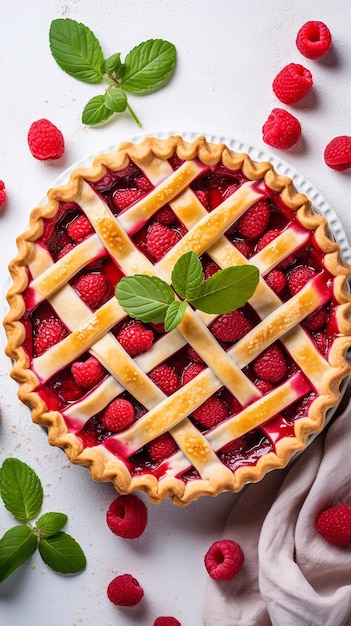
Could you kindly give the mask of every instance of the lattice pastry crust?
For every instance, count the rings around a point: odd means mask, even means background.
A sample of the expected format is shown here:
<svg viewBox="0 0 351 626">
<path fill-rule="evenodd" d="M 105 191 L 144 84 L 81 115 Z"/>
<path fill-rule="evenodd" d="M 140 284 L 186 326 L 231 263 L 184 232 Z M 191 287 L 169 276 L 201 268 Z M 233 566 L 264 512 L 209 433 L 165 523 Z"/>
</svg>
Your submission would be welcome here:
<svg viewBox="0 0 351 626">
<path fill-rule="evenodd" d="M 208 143 L 203 136 L 189 143 L 174 135 L 164 140 L 149 138 L 139 144 L 125 143 L 112 153 L 96 157 L 91 167 L 75 169 L 66 185 L 48 190 L 48 203 L 32 210 L 29 229 L 18 238 L 18 256 L 9 264 L 13 284 L 7 295 L 10 309 L 4 323 L 8 338 L 7 353 L 15 363 L 11 375 L 19 384 L 19 398 L 31 408 L 33 422 L 47 427 L 49 442 L 64 449 L 71 462 L 87 466 L 96 481 L 112 481 L 121 494 L 140 488 L 156 503 L 169 496 L 178 504 L 186 504 L 202 495 L 216 495 L 225 490 L 239 491 L 247 482 L 257 482 L 271 469 L 284 467 L 295 452 L 304 448 L 310 435 L 323 429 L 327 410 L 338 404 L 341 384 L 350 371 L 345 355 L 351 343 L 350 298 L 348 289 L 349 267 L 339 256 L 339 247 L 328 235 L 326 219 L 313 213 L 309 199 L 296 191 L 290 179 L 277 174 L 269 162 L 254 163 L 246 154 L 235 153 L 222 144 Z M 110 258 L 122 274 L 147 273 L 169 281 L 176 259 L 189 250 L 216 263 L 220 268 L 247 262 L 236 241 L 229 236 L 238 221 L 256 202 L 272 198 L 290 216 L 279 235 L 261 249 L 254 249 L 248 261 L 260 269 L 261 279 L 249 306 L 258 320 L 241 339 L 224 347 L 210 331 L 215 316 L 188 309 L 178 329 L 157 337 L 151 350 L 132 358 L 118 341 L 115 328 L 124 323 L 126 315 L 113 294 L 94 312 L 80 299 L 74 287 L 75 276 L 100 259 Z M 106 370 L 106 376 L 92 389 L 64 405 L 53 400 L 55 385 L 48 394 L 45 387 L 84 354 L 94 355 Z M 124 432 L 110 433 L 90 446 L 81 435 L 87 423 L 124 391 L 145 409 L 142 415 Z M 270 271 L 310 245 L 320 262 L 315 276 L 294 295 L 280 299 L 265 280 Z M 73 205 L 89 219 L 93 232 L 56 259 L 46 241 L 46 225 L 54 224 L 63 208 Z M 172 208 L 183 237 L 159 261 L 152 261 L 137 238 L 164 205 Z M 168 397 L 147 373 L 191 346 L 204 364 L 199 374 Z M 31 350 L 31 320 L 40 303 L 47 303 L 67 329 L 67 336 L 38 356 Z M 154 186 L 131 206 L 120 212 L 112 210 L 106 179 L 118 180 L 131 164 Z M 257 385 L 250 366 L 265 349 L 278 342 L 291 363 L 287 378 L 265 391 Z M 235 190 L 210 211 L 196 192 L 196 182 L 214 172 L 238 174 Z M 199 428 L 191 414 L 211 396 L 224 392 L 234 399 L 239 409 L 228 411 L 227 418 L 208 430 Z M 315 335 L 304 327 L 305 319 L 326 306 L 333 323 L 328 349 L 321 353 Z M 165 431 L 170 433 L 178 448 L 171 457 L 153 466 L 142 451 Z M 255 433 L 255 456 L 248 452 L 239 462 L 234 442 L 246 440 Z M 295 417 L 290 407 L 298 407 Z M 262 436 L 262 447 L 256 443 Z"/>
</svg>

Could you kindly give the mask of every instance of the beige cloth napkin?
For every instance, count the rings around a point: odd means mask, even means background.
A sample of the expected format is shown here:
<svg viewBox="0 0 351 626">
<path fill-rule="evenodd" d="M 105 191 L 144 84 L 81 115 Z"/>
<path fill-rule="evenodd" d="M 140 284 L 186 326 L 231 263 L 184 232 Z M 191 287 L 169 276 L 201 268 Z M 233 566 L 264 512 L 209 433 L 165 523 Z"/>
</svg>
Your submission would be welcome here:
<svg viewBox="0 0 351 626">
<path fill-rule="evenodd" d="M 351 626 L 351 543 L 344 547 L 336 547 L 325 541 L 315 529 L 314 522 L 317 515 L 322 509 L 344 502 L 351 505 L 351 388 L 349 387 L 337 412 L 329 425 L 294 462 L 282 471 L 273 471 L 260 483 L 247 487 L 236 502 L 224 528 L 223 537 L 235 540 L 241 545 L 245 558 L 243 568 L 235 578 L 227 582 L 208 581 L 205 593 L 203 620 L 204 626 Z"/>
</svg>

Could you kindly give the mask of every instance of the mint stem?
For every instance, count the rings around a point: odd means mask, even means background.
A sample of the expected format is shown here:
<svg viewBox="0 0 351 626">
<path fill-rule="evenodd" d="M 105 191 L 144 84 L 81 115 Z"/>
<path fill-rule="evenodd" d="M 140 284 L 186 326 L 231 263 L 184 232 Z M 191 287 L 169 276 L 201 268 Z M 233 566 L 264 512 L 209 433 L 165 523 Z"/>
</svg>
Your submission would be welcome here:
<svg viewBox="0 0 351 626">
<path fill-rule="evenodd" d="M 127 102 L 127 108 L 129 111 L 132 117 L 136 123 L 139 127 L 142 127 L 142 125 L 131 106 Z"/>
</svg>

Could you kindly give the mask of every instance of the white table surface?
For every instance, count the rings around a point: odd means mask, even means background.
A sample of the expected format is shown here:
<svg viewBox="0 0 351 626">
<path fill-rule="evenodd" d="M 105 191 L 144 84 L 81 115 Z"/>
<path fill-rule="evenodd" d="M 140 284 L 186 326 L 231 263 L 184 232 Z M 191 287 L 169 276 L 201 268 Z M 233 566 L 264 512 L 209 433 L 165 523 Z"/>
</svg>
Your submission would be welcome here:
<svg viewBox="0 0 351 626">
<path fill-rule="evenodd" d="M 108 0 L 34 0 L 2 3 L 0 25 L 0 179 L 5 181 L 8 199 L 0 218 L 1 313 L 6 311 L 5 293 L 9 284 L 7 265 L 16 252 L 15 238 L 25 227 L 30 212 L 63 169 L 81 159 L 141 133 L 164 131 L 192 131 L 237 139 L 285 159 L 320 190 L 351 237 L 350 172 L 335 173 L 324 164 L 323 153 L 326 144 L 336 135 L 351 134 L 351 3 L 347 0 L 293 0 L 272 0 L 245 2 L 234 0 Z M 0 586 L 0 625 L 74 626 L 151 626 L 158 615 L 175 615 L 184 626 L 201 626 L 206 577 L 202 556 L 213 541 L 219 538 L 235 496 L 227 493 L 215 499 L 205 498 L 182 510 L 168 501 L 156 506 L 148 504 L 150 522 L 143 536 L 133 542 L 114 537 L 105 524 L 105 512 L 116 495 L 111 485 L 94 485 L 86 469 L 70 465 L 61 451 L 50 447 L 44 433 L 30 421 L 29 410 L 17 401 L 17 385 L 9 379 L 10 361 L 3 353 L 5 338 L 1 329 L 0 380 L 0 461 L 12 455 L 32 465 L 42 480 L 45 493 L 43 511 L 64 511 L 70 516 L 66 530 L 80 542 L 87 556 L 87 570 L 79 576 L 62 578 L 43 565 L 38 554 Z M 147 97 L 130 96 L 130 102 L 144 125 L 141 131 L 126 114 L 101 127 L 89 128 L 81 124 L 81 112 L 88 99 L 102 92 L 103 86 L 81 83 L 62 72 L 49 54 L 48 33 L 52 19 L 70 17 L 88 25 L 98 37 L 106 55 L 119 51 L 123 57 L 132 47 L 149 38 L 164 38 L 176 44 L 178 61 L 175 75 L 167 87 Z M 300 63 L 311 70 L 314 80 L 314 91 L 302 102 L 286 109 L 296 113 L 303 127 L 303 137 L 295 147 L 283 153 L 267 147 L 261 139 L 261 127 L 273 107 L 282 106 L 271 91 L 272 80 L 281 67 L 290 62 Z M 44 116 L 60 126 L 66 141 L 65 156 L 58 162 L 42 163 L 32 158 L 27 145 L 27 132 L 31 122 Z M 333 34 L 333 48 L 324 60 L 314 61 L 302 58 L 294 43 L 299 26 L 311 19 L 323 20 Z M 131 572 L 145 589 L 144 601 L 134 608 L 120 609 L 110 604 L 105 594 L 108 583 L 116 574 Z M 0 502 L 0 536 L 15 522 Z"/>
</svg>

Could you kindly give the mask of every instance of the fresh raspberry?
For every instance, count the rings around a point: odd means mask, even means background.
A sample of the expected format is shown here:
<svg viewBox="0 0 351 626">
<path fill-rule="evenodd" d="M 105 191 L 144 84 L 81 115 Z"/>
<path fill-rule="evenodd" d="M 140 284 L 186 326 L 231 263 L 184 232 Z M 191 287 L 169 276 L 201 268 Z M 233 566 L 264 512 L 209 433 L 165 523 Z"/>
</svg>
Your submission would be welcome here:
<svg viewBox="0 0 351 626">
<path fill-rule="evenodd" d="M 120 432 L 126 429 L 134 423 L 135 419 L 135 411 L 133 405 L 129 401 L 122 398 L 117 398 L 111 402 L 104 411 L 102 418 L 102 423 L 104 427 L 113 432 Z"/>
<path fill-rule="evenodd" d="M 269 145 L 279 149 L 288 149 L 296 143 L 301 134 L 301 125 L 297 118 L 287 111 L 280 108 L 274 108 L 271 112 L 263 126 L 262 130 L 263 136 L 263 141 Z"/>
<path fill-rule="evenodd" d="M 159 463 L 173 455 L 178 449 L 177 445 L 171 435 L 167 432 L 161 435 L 149 443 L 147 446 L 148 453 L 151 460 L 156 463 Z"/>
<path fill-rule="evenodd" d="M 91 224 L 88 218 L 84 215 L 80 215 L 73 221 L 68 225 L 67 230 L 68 234 L 75 243 L 79 243 L 94 232 L 93 226 Z"/>
<path fill-rule="evenodd" d="M 67 336 L 67 332 L 65 328 L 62 323 L 58 320 L 54 318 L 49 318 L 42 321 L 38 329 L 36 336 L 34 340 L 34 346 L 36 355 L 39 356 L 45 352 L 48 349 L 59 342 Z"/>
<path fill-rule="evenodd" d="M 122 210 L 127 208 L 136 202 L 140 200 L 145 196 L 145 192 L 139 189 L 125 188 L 127 189 L 120 189 L 116 190 L 113 196 L 113 200 L 115 205 L 117 209 Z"/>
<path fill-rule="evenodd" d="M 81 387 L 88 389 L 90 389 L 99 383 L 105 375 L 105 371 L 103 367 L 100 363 L 94 356 L 90 356 L 87 360 L 82 362 L 78 361 L 72 364 L 71 369 L 74 381 Z"/>
<path fill-rule="evenodd" d="M 316 331 L 321 329 L 325 326 L 327 319 L 327 311 L 324 306 L 317 311 L 308 316 L 304 321 L 304 325 L 311 331 Z"/>
<path fill-rule="evenodd" d="M 146 176 L 143 175 L 136 179 L 135 183 L 137 188 L 142 191 L 144 192 L 148 192 L 152 190 L 154 188 L 151 182 Z"/>
<path fill-rule="evenodd" d="M 306 68 L 299 64 L 291 63 L 282 68 L 275 78 L 272 85 L 274 93 L 281 102 L 287 104 L 292 104 L 297 102 L 307 95 L 312 87 L 313 83 L 311 72 Z"/>
<path fill-rule="evenodd" d="M 304 285 L 316 275 L 316 270 L 311 267 L 307 266 L 298 266 L 292 270 L 288 277 L 288 285 L 291 295 L 297 294 L 304 286 Z"/>
<path fill-rule="evenodd" d="M 342 135 L 344 136 L 338 136 L 331 140 L 327 145 L 324 152 L 324 158 L 325 162 L 329 167 L 338 171 L 343 171 L 347 169 L 351 168 L 351 136 Z"/>
<path fill-rule="evenodd" d="M 175 618 L 171 616 L 161 616 L 157 618 L 156 618 L 153 624 L 153 626 L 181 626 L 181 623 Z"/>
<path fill-rule="evenodd" d="M 5 189 L 5 185 L 3 181 L 1 179 L 0 181 L 0 206 L 1 206 L 5 203 L 7 195 L 6 194 Z"/>
<path fill-rule="evenodd" d="M 205 279 L 206 279 L 212 276 L 220 270 L 220 267 L 213 261 L 211 261 L 205 265 L 204 272 Z"/>
<path fill-rule="evenodd" d="M 177 373 L 174 368 L 166 364 L 162 364 L 153 369 L 149 374 L 151 379 L 166 395 L 170 395 L 174 393 L 179 387 L 179 378 Z"/>
<path fill-rule="evenodd" d="M 193 411 L 193 416 L 196 421 L 204 428 L 208 429 L 213 427 L 228 417 L 228 412 L 226 407 L 224 403 L 216 396 L 211 396 L 199 407 Z"/>
<path fill-rule="evenodd" d="M 228 342 L 234 342 L 243 337 L 248 332 L 251 330 L 252 326 L 248 319 L 244 315 L 241 311 L 236 310 L 234 311 L 220 315 L 213 323 L 210 329 L 212 333 L 218 340 Z"/>
<path fill-rule="evenodd" d="M 184 370 L 182 376 L 182 385 L 186 384 L 192 380 L 200 373 L 205 369 L 205 365 L 198 363 L 190 363 Z"/>
<path fill-rule="evenodd" d="M 165 225 L 170 225 L 174 223 L 176 219 L 175 213 L 174 212 L 171 207 L 166 205 L 157 211 L 154 216 L 155 220 Z"/>
<path fill-rule="evenodd" d="M 196 190 L 195 193 L 198 199 L 204 207 L 204 208 L 208 209 L 209 207 L 208 197 L 206 191 L 202 190 Z"/>
<path fill-rule="evenodd" d="M 272 269 L 266 277 L 266 283 L 276 294 L 280 294 L 284 289 L 286 285 L 286 278 L 282 271 L 278 269 Z"/>
<path fill-rule="evenodd" d="M 110 505 L 106 514 L 106 521 L 109 528 L 114 534 L 127 539 L 134 539 L 140 536 L 145 530 L 147 523 L 147 508 L 143 501 L 137 496 L 132 494 L 118 496 Z"/>
<path fill-rule="evenodd" d="M 140 321 L 132 321 L 119 331 L 117 338 L 120 343 L 130 356 L 134 357 L 152 348 L 154 336 L 152 330 L 148 330 Z"/>
<path fill-rule="evenodd" d="M 148 230 L 146 241 L 148 251 L 158 261 L 162 259 L 168 251 L 176 245 L 180 241 L 181 237 L 180 233 L 173 229 L 169 228 L 163 224 L 156 222 L 154 222 Z"/>
<path fill-rule="evenodd" d="M 332 43 L 332 39 L 330 31 L 324 23 L 319 21 L 309 21 L 302 26 L 298 32 L 296 42 L 297 47 L 301 54 L 310 59 L 314 59 L 319 58 L 326 54 L 330 48 Z"/>
<path fill-rule="evenodd" d="M 261 353 L 261 355 L 253 362 L 253 368 L 257 376 L 270 383 L 275 384 L 279 382 L 285 378 L 287 374 L 287 366 L 284 355 L 280 348 L 276 345 L 273 344 Z"/>
<path fill-rule="evenodd" d="M 241 570 L 244 560 L 244 556 L 241 548 L 236 542 L 228 539 L 223 539 L 213 543 L 205 555 L 204 560 L 206 569 L 211 578 L 219 581 L 230 580 Z"/>
<path fill-rule="evenodd" d="M 125 574 L 115 577 L 109 584 L 107 590 L 108 599 L 114 604 L 120 606 L 134 606 L 140 602 L 144 594 L 144 592 L 138 581 L 130 574 Z"/>
<path fill-rule="evenodd" d="M 339 504 L 339 505 L 323 510 L 318 516 L 316 520 L 316 527 L 321 536 L 328 541 L 328 542 L 338 546 L 342 546 L 348 544 L 351 540 L 351 507 L 347 504 Z"/>
<path fill-rule="evenodd" d="M 88 273 L 78 278 L 74 285 L 77 291 L 85 303 L 86 304 L 93 309 L 96 309 L 102 305 L 106 300 L 109 293 L 109 286 L 106 279 L 102 274 L 92 273 Z"/>
<path fill-rule="evenodd" d="M 237 222 L 237 228 L 241 235 L 250 239 L 254 239 L 262 235 L 266 229 L 270 218 L 270 212 L 268 204 L 264 200 L 256 202 L 251 208 L 249 208 L 246 212 Z"/>
<path fill-rule="evenodd" d="M 65 147 L 62 133 L 53 123 L 46 119 L 41 119 L 34 122 L 29 129 L 27 138 L 29 147 L 33 157 L 39 160 L 55 160 L 60 158 L 63 156 Z"/>
</svg>

